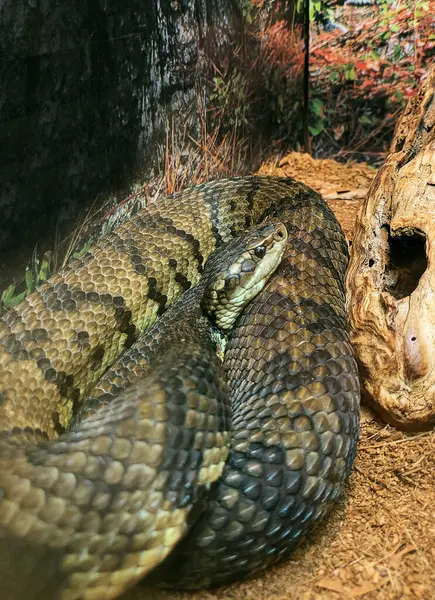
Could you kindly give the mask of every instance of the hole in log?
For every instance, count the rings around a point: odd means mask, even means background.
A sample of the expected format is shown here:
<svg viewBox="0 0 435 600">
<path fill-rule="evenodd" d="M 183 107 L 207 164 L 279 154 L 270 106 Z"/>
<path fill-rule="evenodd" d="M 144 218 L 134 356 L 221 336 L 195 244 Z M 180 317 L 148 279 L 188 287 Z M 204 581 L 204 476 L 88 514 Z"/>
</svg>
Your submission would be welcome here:
<svg viewBox="0 0 435 600">
<path fill-rule="evenodd" d="M 415 228 L 404 228 L 391 232 L 386 224 L 384 227 L 388 232 L 389 260 L 385 270 L 385 290 L 398 300 L 410 295 L 417 287 L 420 279 L 427 267 L 427 258 L 425 249 L 426 237 L 423 231 Z"/>
</svg>

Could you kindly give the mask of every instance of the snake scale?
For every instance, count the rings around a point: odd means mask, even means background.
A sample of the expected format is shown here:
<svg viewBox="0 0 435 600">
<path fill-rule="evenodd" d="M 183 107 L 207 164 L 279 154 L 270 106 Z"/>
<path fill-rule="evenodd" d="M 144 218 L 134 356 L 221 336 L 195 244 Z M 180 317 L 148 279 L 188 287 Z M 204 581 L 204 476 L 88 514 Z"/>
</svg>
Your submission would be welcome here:
<svg viewBox="0 0 435 600">
<path fill-rule="evenodd" d="M 57 274 L 0 321 L 0 582 L 11 598 L 51 598 L 96 600 L 115 597 L 156 566 L 176 544 L 175 550 L 151 574 L 150 583 L 186 587 L 214 585 L 250 575 L 288 553 L 328 511 L 347 477 L 354 457 L 359 427 L 359 389 L 356 365 L 349 342 L 345 313 L 344 275 L 348 258 L 346 243 L 336 219 L 318 194 L 295 180 L 252 176 L 206 183 L 159 200 L 138 213 Z M 205 417 L 206 402 L 190 406 L 183 427 L 177 411 L 170 407 L 184 403 L 189 391 L 183 384 L 183 364 L 177 361 L 179 347 L 167 347 L 160 362 L 142 382 L 141 344 L 145 330 L 180 296 L 200 280 L 206 259 L 215 249 L 255 223 L 282 221 L 289 233 L 285 255 L 275 275 L 239 318 L 227 344 L 224 366 L 231 402 L 231 442 L 227 450 L 223 407 L 213 406 Z M 92 407 L 99 397 L 104 405 L 67 431 L 83 400 Z M 217 385 L 201 368 L 194 379 L 202 396 Z M 196 463 L 186 461 L 183 439 L 198 436 Z M 137 398 L 144 394 L 155 399 L 144 409 L 138 407 Z M 143 533 L 158 507 L 161 513 L 151 532 Z M 169 384 L 162 394 L 161 378 Z M 192 470 L 199 462 L 203 465 L 199 473 Z"/>
</svg>

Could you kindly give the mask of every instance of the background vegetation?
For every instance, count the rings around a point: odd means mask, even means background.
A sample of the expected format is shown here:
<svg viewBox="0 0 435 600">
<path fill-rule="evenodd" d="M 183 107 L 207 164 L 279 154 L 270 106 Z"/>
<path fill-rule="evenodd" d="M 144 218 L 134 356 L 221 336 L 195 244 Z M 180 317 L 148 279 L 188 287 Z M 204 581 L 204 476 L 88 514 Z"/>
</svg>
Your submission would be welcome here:
<svg viewBox="0 0 435 600">
<path fill-rule="evenodd" d="M 398 115 L 409 96 L 413 95 L 421 80 L 427 75 L 428 65 L 435 53 L 435 3 L 428 0 L 367 0 L 351 0 L 347 2 L 310 2 L 310 26 L 309 65 L 310 83 L 309 130 L 312 137 L 314 154 L 325 156 L 362 153 L 364 158 L 371 154 L 385 151 Z M 303 66 L 305 47 L 303 36 L 303 0 L 293 3 L 277 0 L 243 0 L 243 8 L 246 24 L 245 48 L 235 48 L 225 64 L 219 67 L 211 81 L 210 114 L 216 126 L 237 129 L 242 133 L 253 132 L 273 146 L 281 145 L 300 150 L 302 143 L 302 93 L 304 73 Z"/>
</svg>

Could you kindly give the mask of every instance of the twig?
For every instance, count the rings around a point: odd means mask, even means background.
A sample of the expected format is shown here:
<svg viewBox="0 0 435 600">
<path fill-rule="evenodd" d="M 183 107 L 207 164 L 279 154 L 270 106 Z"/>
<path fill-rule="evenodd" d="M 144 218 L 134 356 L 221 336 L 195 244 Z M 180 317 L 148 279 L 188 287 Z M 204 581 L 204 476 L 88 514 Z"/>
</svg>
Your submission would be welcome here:
<svg viewBox="0 0 435 600">
<path fill-rule="evenodd" d="M 388 485 L 383 481 L 378 479 L 373 476 L 368 474 L 361 469 L 361 468 L 356 465 L 354 468 L 356 472 L 360 473 L 362 475 L 367 479 L 373 483 L 383 488 L 384 489 L 389 489 Z M 376 491 L 376 489 L 373 490 Z"/>
<path fill-rule="evenodd" d="M 70 241 L 67 247 L 64 258 L 61 265 L 61 268 L 64 268 L 68 262 L 71 254 L 79 240 L 82 232 L 85 226 L 92 217 L 92 213 L 96 202 L 96 197 L 92 203 L 85 216 L 78 225 L 73 232 L 70 238 L 69 237 Z"/>
<path fill-rule="evenodd" d="M 426 431 L 428 432 L 423 432 L 407 438 L 403 438 L 396 440 L 381 442 L 376 444 L 363 446 L 359 446 L 358 451 L 364 451 L 397 444 L 412 442 L 415 440 L 433 436 L 435 435 L 433 431 Z"/>
<path fill-rule="evenodd" d="M 357 150 L 364 146 L 367 142 L 369 140 L 377 136 L 385 127 L 389 120 L 394 122 L 399 115 L 403 110 L 399 108 L 391 115 L 387 115 L 383 121 L 368 135 L 355 146 L 352 150 Z"/>
</svg>

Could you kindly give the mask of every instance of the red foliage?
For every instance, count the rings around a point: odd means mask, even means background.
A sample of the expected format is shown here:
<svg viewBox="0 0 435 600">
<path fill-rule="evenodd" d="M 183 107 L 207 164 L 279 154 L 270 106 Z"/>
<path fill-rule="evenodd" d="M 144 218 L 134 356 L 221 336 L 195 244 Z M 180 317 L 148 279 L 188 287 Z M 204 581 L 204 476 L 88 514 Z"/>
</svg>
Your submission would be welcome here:
<svg viewBox="0 0 435 600">
<path fill-rule="evenodd" d="M 262 62 L 274 67 L 278 67 L 284 76 L 291 80 L 301 74 L 303 70 L 304 59 L 302 35 L 300 26 L 296 26 L 292 29 L 289 29 L 288 25 L 283 19 L 272 24 L 257 34 L 257 38 L 260 42 L 261 50 Z"/>
<path fill-rule="evenodd" d="M 433 57 L 435 45 L 434 33 L 435 29 L 435 0 L 427 2 L 413 3 L 406 2 L 403 6 L 390 7 L 389 9 L 374 7 L 365 12 L 363 20 L 347 32 L 322 33 L 316 36 L 310 52 L 310 71 L 316 85 L 325 88 L 330 87 L 329 78 L 331 71 L 335 71 L 342 80 L 346 78 L 339 66 L 353 65 L 354 73 L 351 79 L 355 83 L 349 93 L 355 97 L 373 95 L 390 97 L 391 95 L 407 97 L 413 94 L 422 78 L 426 76 L 429 64 Z"/>
</svg>

